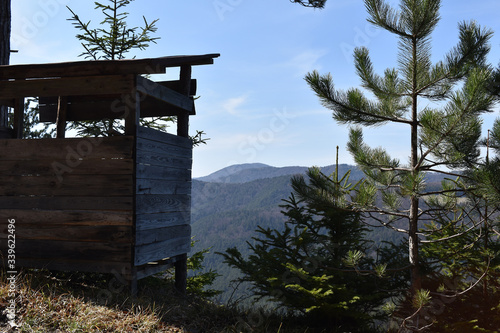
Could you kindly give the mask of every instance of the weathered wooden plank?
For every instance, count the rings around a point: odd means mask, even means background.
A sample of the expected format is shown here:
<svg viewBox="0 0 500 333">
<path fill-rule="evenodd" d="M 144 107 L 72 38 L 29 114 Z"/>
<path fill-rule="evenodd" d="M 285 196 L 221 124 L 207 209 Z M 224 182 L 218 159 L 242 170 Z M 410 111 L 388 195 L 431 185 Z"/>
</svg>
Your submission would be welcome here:
<svg viewBox="0 0 500 333">
<path fill-rule="evenodd" d="M 191 181 L 191 170 L 182 169 L 176 168 L 170 168 L 158 166 L 150 165 L 138 164 L 136 167 L 137 174 L 137 178 L 150 179 L 168 180 L 175 181 L 175 180 L 188 182 Z"/>
<path fill-rule="evenodd" d="M 0 99 L 0 105 L 10 107 L 14 107 L 15 105 L 15 100 L 13 99 Z"/>
<path fill-rule="evenodd" d="M 137 76 L 137 90 L 142 93 L 149 96 L 153 97 L 166 103 L 173 106 L 185 111 L 189 114 L 194 111 L 194 103 L 193 99 L 188 96 L 179 93 L 171 89 L 161 85 L 155 82 L 140 76 Z"/>
<path fill-rule="evenodd" d="M 148 262 L 152 262 L 166 258 L 175 256 L 186 253 L 189 253 L 191 246 L 190 247 L 191 237 L 185 237 L 145 245 L 135 246 L 135 257 L 134 264 L 137 266 L 147 264 Z"/>
<path fill-rule="evenodd" d="M 61 160 L 49 159 L 15 160 L 0 160 L 0 175 L 8 176 L 19 175 L 58 175 L 63 171 L 67 171 L 72 175 L 129 175 L 133 174 L 134 166 L 134 162 L 131 158 L 123 159 L 103 159 L 101 158 L 93 159 L 89 158 L 81 159 L 76 167 L 70 168 L 71 172 L 65 169 L 60 166 L 67 166 L 67 161 L 62 159 Z"/>
<path fill-rule="evenodd" d="M 66 96 L 59 96 L 58 99 L 57 107 L 56 124 L 56 137 L 59 138 L 64 138 L 66 130 L 67 114 L 68 105 Z"/>
<path fill-rule="evenodd" d="M 20 239 L 16 239 L 16 263 L 18 258 L 67 260 L 80 260 L 107 261 L 112 261 L 127 262 L 131 258 L 132 245 L 129 243 L 118 243 L 108 242 L 104 243 L 96 242 L 55 241 L 51 240 Z M 0 249 L 4 254 L 7 247 L 7 239 L 0 239 Z"/>
<path fill-rule="evenodd" d="M 147 230 L 138 230 L 136 233 L 136 241 L 135 245 L 138 246 L 153 243 L 165 241 L 178 238 L 184 238 L 191 237 L 191 225 L 180 225 L 178 226 L 166 227 L 162 228 Z"/>
<path fill-rule="evenodd" d="M 125 135 L 134 136 L 134 138 L 137 134 L 137 129 L 139 126 L 141 116 L 141 112 L 140 93 L 136 91 L 132 94 L 131 94 L 133 105 L 124 115 L 125 129 L 124 128 Z"/>
<path fill-rule="evenodd" d="M 109 242 L 116 243 L 128 243 L 133 244 L 133 234 L 131 226 L 89 226 L 47 225 L 43 223 L 35 224 L 24 224 L 20 227 L 16 228 L 16 240 L 22 239 L 62 241 L 83 242 L 98 242 L 105 243 Z M 0 239 L 8 239 L 8 225 L 3 223 L 0 227 Z"/>
<path fill-rule="evenodd" d="M 112 158 L 116 159 L 123 158 L 133 158 L 133 145 L 134 137 L 120 136 L 118 137 L 96 138 L 77 138 L 55 139 L 38 139 L 22 140 L 0 139 L 0 160 L 34 160 L 43 159 L 64 160 L 69 167 L 74 167 L 81 164 L 82 158 L 90 158 L 94 159 L 107 158 Z"/>
<path fill-rule="evenodd" d="M 176 135 L 141 126 L 138 131 L 138 137 L 144 139 L 161 143 L 174 146 L 177 146 L 188 149 L 192 149 L 193 147 L 192 141 L 190 138 L 180 137 Z"/>
<path fill-rule="evenodd" d="M 206 54 L 204 55 L 189 55 L 171 56 L 148 59 L 107 60 L 68 62 L 46 64 L 20 65 L 0 66 L 0 80 L 7 79 L 56 77 L 67 76 L 106 75 L 127 74 L 146 74 L 165 73 L 165 68 L 170 67 L 176 67 L 187 64 L 190 65 L 204 65 L 213 64 L 213 59 L 219 57 L 221 54 Z"/>
<path fill-rule="evenodd" d="M 186 225 L 190 223 L 190 212 L 166 212 L 168 213 L 145 214 L 136 214 L 136 230 L 139 231 L 149 230 L 182 225 Z"/>
<path fill-rule="evenodd" d="M 183 65 L 180 69 L 180 78 L 182 90 L 180 93 L 186 96 L 190 95 L 189 94 L 190 84 L 192 69 L 191 65 Z M 177 118 L 177 136 L 189 138 L 189 115 L 185 114 L 180 114 Z"/>
<path fill-rule="evenodd" d="M 37 224 L 50 225 L 56 225 L 63 228 L 66 226 L 100 226 L 104 225 L 109 226 L 133 226 L 133 216 L 132 211 L 122 211 L 102 210 L 98 211 L 84 210 L 32 210 L 0 209 L 0 225 L 7 224 L 7 219 L 15 219 L 16 225 L 22 227 L 25 225 Z"/>
<path fill-rule="evenodd" d="M 173 90 L 180 93 L 184 94 L 185 90 L 185 83 L 180 80 L 173 80 L 171 81 L 155 81 L 156 83 Z M 187 95 L 191 96 L 195 96 L 196 95 L 197 87 L 197 80 L 195 79 L 191 79 L 189 83 L 189 87 L 187 93 Z"/>
<path fill-rule="evenodd" d="M 52 78 L 36 80 L 28 80 L 0 81 L 0 99 L 17 98 L 23 98 L 29 96 L 77 96 L 88 95 L 111 94 L 124 94 L 129 93 L 135 90 L 134 83 L 134 75 L 109 75 L 107 76 L 96 76 L 61 78 Z"/>
<path fill-rule="evenodd" d="M 181 147 L 167 144 L 155 141 L 147 140 L 142 138 L 138 138 L 137 143 L 137 150 L 139 151 L 150 152 L 151 154 L 166 155 L 180 157 L 188 159 L 192 159 L 192 148 Z"/>
<path fill-rule="evenodd" d="M 189 212 L 191 207 L 191 200 L 190 196 L 184 195 L 136 195 L 136 213 L 139 214 L 165 213 L 170 212 Z"/>
<path fill-rule="evenodd" d="M 97 261 L 91 260 L 71 260 L 49 259 L 16 258 L 16 267 L 21 267 L 45 269 L 51 270 L 64 271 L 94 272 L 101 273 L 111 273 L 116 275 L 125 280 L 130 274 L 132 266 L 129 262 L 104 261 L 104 260 Z M 0 256 L 0 266 L 3 264 Z M 6 265 L 6 256 L 4 259 L 4 265 Z"/>
<path fill-rule="evenodd" d="M 178 257 L 173 257 L 175 258 L 168 258 L 161 260 L 156 261 L 154 262 L 150 262 L 144 265 L 139 266 L 135 266 L 137 267 L 137 279 L 141 279 L 158 273 L 163 272 L 173 267 L 175 263 L 175 259 Z"/>
<path fill-rule="evenodd" d="M 190 170 L 192 167 L 192 159 L 183 157 L 173 156 L 164 153 L 158 152 L 154 153 L 148 152 L 142 150 L 138 150 L 136 154 L 136 160 L 138 164 L 152 165 L 157 166 L 162 166 L 172 168 L 185 169 Z"/>
<path fill-rule="evenodd" d="M 133 195 L 133 191 L 134 183 L 132 175 L 75 175 L 68 173 L 63 176 L 59 175 L 23 176 L 16 175 L 10 176 L 6 176 L 0 175 L 0 184 L 3 184 L 0 188 L 0 195 L 7 196 L 26 196 L 30 195 L 41 196 L 75 196 L 79 197 L 84 196 L 94 197 L 113 196 L 129 196 Z"/>
<path fill-rule="evenodd" d="M 24 98 L 26 96 L 17 96 L 15 97 L 19 97 L 14 100 L 14 137 L 18 139 L 22 139 L 23 138 L 24 126 L 24 115 L 25 111 Z"/>
<path fill-rule="evenodd" d="M 71 104 L 76 103 L 80 103 L 91 100 L 92 101 L 111 101 L 123 97 L 117 94 L 104 95 L 100 94 L 98 95 L 76 96 L 68 96 L 68 103 Z M 173 90 L 177 92 L 183 93 L 184 89 L 183 84 L 180 80 L 174 80 L 170 81 L 153 81 L 156 83 L 163 86 Z M 58 101 L 58 96 L 52 96 L 50 97 L 39 97 L 39 103 L 43 105 L 57 105 Z M 190 82 L 189 96 L 196 96 L 197 84 L 197 80 L 193 78 Z M 4 102 L 8 104 L 14 102 L 11 100 L 0 100 L 0 103 Z"/>
<path fill-rule="evenodd" d="M 191 191 L 192 183 L 190 182 L 175 180 L 174 181 L 154 179 L 142 179 L 138 178 L 136 181 L 136 194 L 179 194 L 190 195 Z"/>
<path fill-rule="evenodd" d="M 100 210 L 116 210 L 131 211 L 133 208 L 133 200 L 132 196 L 114 197 L 79 197 L 75 196 L 69 197 L 62 197 L 32 196 L 28 197 L 12 196 L 0 196 L 0 209 L 15 209 L 38 210 L 89 210 L 93 211 Z"/>
<path fill-rule="evenodd" d="M 68 104 L 67 117 L 68 121 L 100 120 L 105 119 L 123 119 L 132 109 L 131 102 L 131 94 L 121 95 L 107 98 L 91 97 L 86 97 L 84 101 L 80 96 L 78 99 L 74 97 L 70 99 L 72 101 Z M 180 114 L 186 113 L 186 111 L 151 97 L 146 96 L 142 96 L 141 101 L 141 118 L 153 117 L 176 116 Z M 52 98 L 40 98 L 44 103 L 39 105 L 40 113 L 40 122 L 50 122 L 55 123 L 57 112 L 57 105 L 52 103 Z M 193 110 L 190 114 L 195 115 Z"/>
</svg>

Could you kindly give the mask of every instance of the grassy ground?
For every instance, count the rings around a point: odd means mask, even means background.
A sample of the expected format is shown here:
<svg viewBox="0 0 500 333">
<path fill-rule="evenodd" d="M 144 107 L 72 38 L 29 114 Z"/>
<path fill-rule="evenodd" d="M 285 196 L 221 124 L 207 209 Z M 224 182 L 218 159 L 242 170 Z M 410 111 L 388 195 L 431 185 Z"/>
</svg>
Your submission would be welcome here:
<svg viewBox="0 0 500 333">
<path fill-rule="evenodd" d="M 251 313 L 239 310 L 235 307 L 221 306 L 195 295 L 181 296 L 175 291 L 171 282 L 159 278 L 151 277 L 140 281 L 138 298 L 132 299 L 127 288 L 111 275 L 74 273 L 52 273 L 47 271 L 30 270 L 19 273 L 16 278 L 15 304 L 17 313 L 14 321 L 19 327 L 14 328 L 10 325 L 6 309 L 13 298 L 9 296 L 9 284 L 5 272 L 0 274 L 0 332 L 177 332 L 199 333 L 204 332 L 271 332 L 275 333 L 290 332 L 314 332 L 305 328 L 300 328 L 291 321 L 257 311 Z"/>
</svg>

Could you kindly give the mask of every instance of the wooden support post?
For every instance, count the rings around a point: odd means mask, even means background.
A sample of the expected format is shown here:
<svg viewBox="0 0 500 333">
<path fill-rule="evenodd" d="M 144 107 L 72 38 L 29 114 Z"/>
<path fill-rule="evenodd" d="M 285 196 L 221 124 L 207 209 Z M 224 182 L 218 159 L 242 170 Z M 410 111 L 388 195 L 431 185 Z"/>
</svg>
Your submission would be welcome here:
<svg viewBox="0 0 500 333">
<path fill-rule="evenodd" d="M 133 267 L 129 282 L 130 292 L 133 299 L 134 299 L 137 297 L 138 291 L 138 285 L 137 272 L 137 268 L 135 267 Z"/>
<path fill-rule="evenodd" d="M 125 135 L 127 135 L 136 136 L 138 127 L 140 122 L 140 102 L 141 98 L 140 94 L 136 89 L 134 96 L 132 96 L 135 100 L 135 108 L 129 111 L 125 118 Z"/>
<path fill-rule="evenodd" d="M 57 115 L 56 122 L 56 137 L 59 138 L 65 138 L 65 134 L 67 117 L 67 109 L 68 105 L 67 101 L 67 97 L 61 96 L 59 96 L 58 99 Z"/>
<path fill-rule="evenodd" d="M 15 99 L 14 110 L 14 137 L 18 139 L 22 139 L 23 137 L 24 121 L 24 98 L 17 98 Z"/>
<path fill-rule="evenodd" d="M 177 259 L 174 265 L 175 267 L 175 287 L 177 291 L 184 295 L 186 294 L 187 284 L 187 254 L 182 254 L 177 256 Z"/>
<path fill-rule="evenodd" d="M 187 65 L 183 65 L 180 69 L 180 85 L 181 89 L 180 93 L 184 95 L 189 96 L 191 88 L 191 74 L 192 70 L 191 66 Z M 184 137 L 189 137 L 189 114 L 185 113 L 177 115 L 177 135 Z"/>
</svg>

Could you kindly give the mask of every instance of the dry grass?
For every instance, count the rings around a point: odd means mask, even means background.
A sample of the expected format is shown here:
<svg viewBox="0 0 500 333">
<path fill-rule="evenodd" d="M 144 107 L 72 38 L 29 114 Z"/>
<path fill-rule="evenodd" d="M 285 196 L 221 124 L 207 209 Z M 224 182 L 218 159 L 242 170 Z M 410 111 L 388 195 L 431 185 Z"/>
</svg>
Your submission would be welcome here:
<svg viewBox="0 0 500 333">
<path fill-rule="evenodd" d="M 127 286 L 120 283 L 112 275 L 80 273 L 58 273 L 36 270 L 26 270 L 17 275 L 16 284 L 17 288 L 15 302 L 17 309 L 16 322 L 20 326 L 13 329 L 9 324 L 4 310 L 9 301 L 9 288 L 5 274 L 0 271 L 0 332 L 41 332 L 45 333 L 60 332 L 166 332 L 189 333 L 234 333 L 246 332 L 259 333 L 297 333 L 330 332 L 328 329 L 313 330 L 298 324 L 293 318 L 284 319 L 279 316 L 263 312 L 259 308 L 248 311 L 239 310 L 234 306 L 222 306 L 196 295 L 181 296 L 175 290 L 171 281 L 151 277 L 140 281 L 138 298 L 131 299 Z"/>
<path fill-rule="evenodd" d="M 216 305 L 195 295 L 181 296 L 175 292 L 170 282 L 154 278 L 148 278 L 141 282 L 139 296 L 132 300 L 126 286 L 121 285 L 113 276 L 98 274 L 59 274 L 32 270 L 18 274 L 16 284 L 16 323 L 20 326 L 15 330 L 11 328 L 4 310 L 0 315 L 0 332 L 179 332 L 215 332 L 232 331 L 231 327 L 236 321 L 236 312 Z M 5 308 L 9 303 L 7 278 L 3 273 L 0 280 L 0 307 Z"/>
</svg>

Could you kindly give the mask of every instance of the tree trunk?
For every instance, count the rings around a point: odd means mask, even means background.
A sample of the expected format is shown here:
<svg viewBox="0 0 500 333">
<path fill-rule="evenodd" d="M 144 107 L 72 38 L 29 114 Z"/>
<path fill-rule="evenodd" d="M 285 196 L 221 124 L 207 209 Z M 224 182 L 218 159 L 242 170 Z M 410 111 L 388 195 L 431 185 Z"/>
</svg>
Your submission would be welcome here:
<svg viewBox="0 0 500 333">
<path fill-rule="evenodd" d="M 11 23 L 11 0 L 0 0 L 0 65 L 9 65 L 10 49 L 10 45 Z"/>
<path fill-rule="evenodd" d="M 411 268 L 411 292 L 413 296 L 421 287 L 421 280 L 419 266 L 419 251 L 418 224 L 419 218 L 418 214 L 419 210 L 419 199 L 417 195 L 413 194 L 410 199 L 409 228 L 409 260 Z M 418 172 L 418 112 L 417 73 L 417 41 L 414 37 L 413 44 L 413 77 L 412 106 L 411 142 L 411 172 L 414 177 Z"/>
<path fill-rule="evenodd" d="M 0 0 L 0 65 L 8 65 L 10 56 L 10 46 L 11 24 L 11 0 Z M 0 106 L 0 132 L 6 129 L 8 125 L 8 111 L 6 107 Z"/>
</svg>

